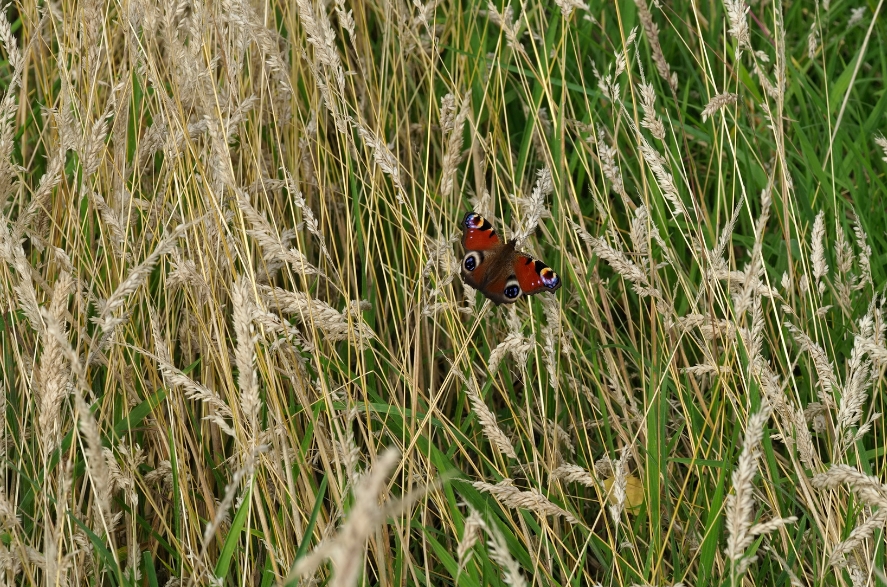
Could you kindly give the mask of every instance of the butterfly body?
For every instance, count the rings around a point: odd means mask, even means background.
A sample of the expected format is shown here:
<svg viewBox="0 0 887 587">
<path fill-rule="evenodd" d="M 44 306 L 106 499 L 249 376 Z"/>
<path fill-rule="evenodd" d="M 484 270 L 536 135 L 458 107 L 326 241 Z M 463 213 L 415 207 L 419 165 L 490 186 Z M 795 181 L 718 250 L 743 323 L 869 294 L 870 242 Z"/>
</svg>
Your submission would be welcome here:
<svg viewBox="0 0 887 587">
<path fill-rule="evenodd" d="M 466 251 L 461 268 L 461 276 L 464 283 L 482 292 L 485 296 L 498 305 L 517 301 L 521 296 L 534 294 L 544 291 L 556 291 L 561 285 L 561 281 L 557 274 L 543 262 L 516 250 L 516 241 L 503 242 L 485 217 L 470 211 L 464 218 L 462 224 L 463 233 L 462 244 Z"/>
</svg>

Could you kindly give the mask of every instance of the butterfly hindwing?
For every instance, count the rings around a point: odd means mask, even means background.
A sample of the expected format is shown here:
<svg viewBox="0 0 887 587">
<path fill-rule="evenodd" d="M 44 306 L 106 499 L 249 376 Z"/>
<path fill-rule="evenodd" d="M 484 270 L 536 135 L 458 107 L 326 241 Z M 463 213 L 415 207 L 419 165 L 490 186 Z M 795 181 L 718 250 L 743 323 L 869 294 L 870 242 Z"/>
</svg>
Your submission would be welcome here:
<svg viewBox="0 0 887 587">
<path fill-rule="evenodd" d="M 506 294 L 506 290 L 512 285 L 516 284 L 515 278 L 513 276 L 506 278 L 499 278 L 486 284 L 480 291 L 497 305 L 515 303 L 520 296 L 520 290 L 511 290 L 511 298 Z"/>
<path fill-rule="evenodd" d="M 530 295 L 545 291 L 555 291 L 560 287 L 562 282 L 556 272 L 543 262 L 524 254 L 517 254 L 514 263 L 514 272 L 521 289 L 524 295 Z"/>
</svg>

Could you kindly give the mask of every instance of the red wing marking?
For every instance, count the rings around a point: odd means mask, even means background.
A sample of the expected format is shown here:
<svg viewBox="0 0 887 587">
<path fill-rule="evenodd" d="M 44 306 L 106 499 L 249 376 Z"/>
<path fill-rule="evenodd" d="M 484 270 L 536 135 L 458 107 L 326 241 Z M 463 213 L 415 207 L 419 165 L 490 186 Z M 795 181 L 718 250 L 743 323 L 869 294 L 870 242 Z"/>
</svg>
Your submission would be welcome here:
<svg viewBox="0 0 887 587">
<path fill-rule="evenodd" d="M 466 251 L 484 251 L 492 249 L 500 245 L 500 240 L 498 236 L 490 223 L 480 215 L 474 212 L 469 212 L 465 217 L 462 224 L 463 230 L 462 244 Z"/>
</svg>

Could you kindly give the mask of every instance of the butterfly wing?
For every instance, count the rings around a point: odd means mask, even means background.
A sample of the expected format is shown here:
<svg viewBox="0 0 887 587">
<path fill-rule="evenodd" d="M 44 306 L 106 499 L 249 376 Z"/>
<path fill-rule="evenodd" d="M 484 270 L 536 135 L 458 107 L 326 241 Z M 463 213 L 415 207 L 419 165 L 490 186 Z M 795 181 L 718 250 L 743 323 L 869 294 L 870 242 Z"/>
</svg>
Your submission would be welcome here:
<svg viewBox="0 0 887 587">
<path fill-rule="evenodd" d="M 514 266 L 514 273 L 521 290 L 524 295 L 532 295 L 544 291 L 549 291 L 554 292 L 561 286 L 562 282 L 556 272 L 543 262 L 527 255 L 518 253 L 515 257 Z"/>
<path fill-rule="evenodd" d="M 462 244 L 466 251 L 485 251 L 499 247 L 502 244 L 492 225 L 482 216 L 474 212 L 468 212 L 464 218 L 462 224 L 463 233 Z"/>
<path fill-rule="evenodd" d="M 503 244 L 488 220 L 474 212 L 468 212 L 464 218 L 462 224 L 463 234 L 462 243 L 466 253 L 461 266 L 461 276 L 464 283 L 476 289 L 485 290 L 485 278 L 488 274 L 488 270 L 493 264 L 500 252 Z"/>
</svg>

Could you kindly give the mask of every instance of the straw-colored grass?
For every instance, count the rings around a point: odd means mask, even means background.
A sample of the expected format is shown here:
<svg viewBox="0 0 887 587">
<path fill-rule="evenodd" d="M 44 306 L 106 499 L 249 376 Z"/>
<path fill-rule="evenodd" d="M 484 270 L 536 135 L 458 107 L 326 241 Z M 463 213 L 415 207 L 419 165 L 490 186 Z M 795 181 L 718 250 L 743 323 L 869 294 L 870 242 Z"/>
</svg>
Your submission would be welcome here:
<svg viewBox="0 0 887 587">
<path fill-rule="evenodd" d="M 885 581 L 887 489 L 884 413 L 885 321 L 885 107 L 882 3 L 690 2 L 662 3 L 395 1 L 34 3 L 7 4 L 0 21 L 0 376 L 0 585 L 608 585 L 873 585 Z M 473 209 L 561 275 L 563 288 L 498 308 L 459 280 L 461 219 Z"/>
</svg>

